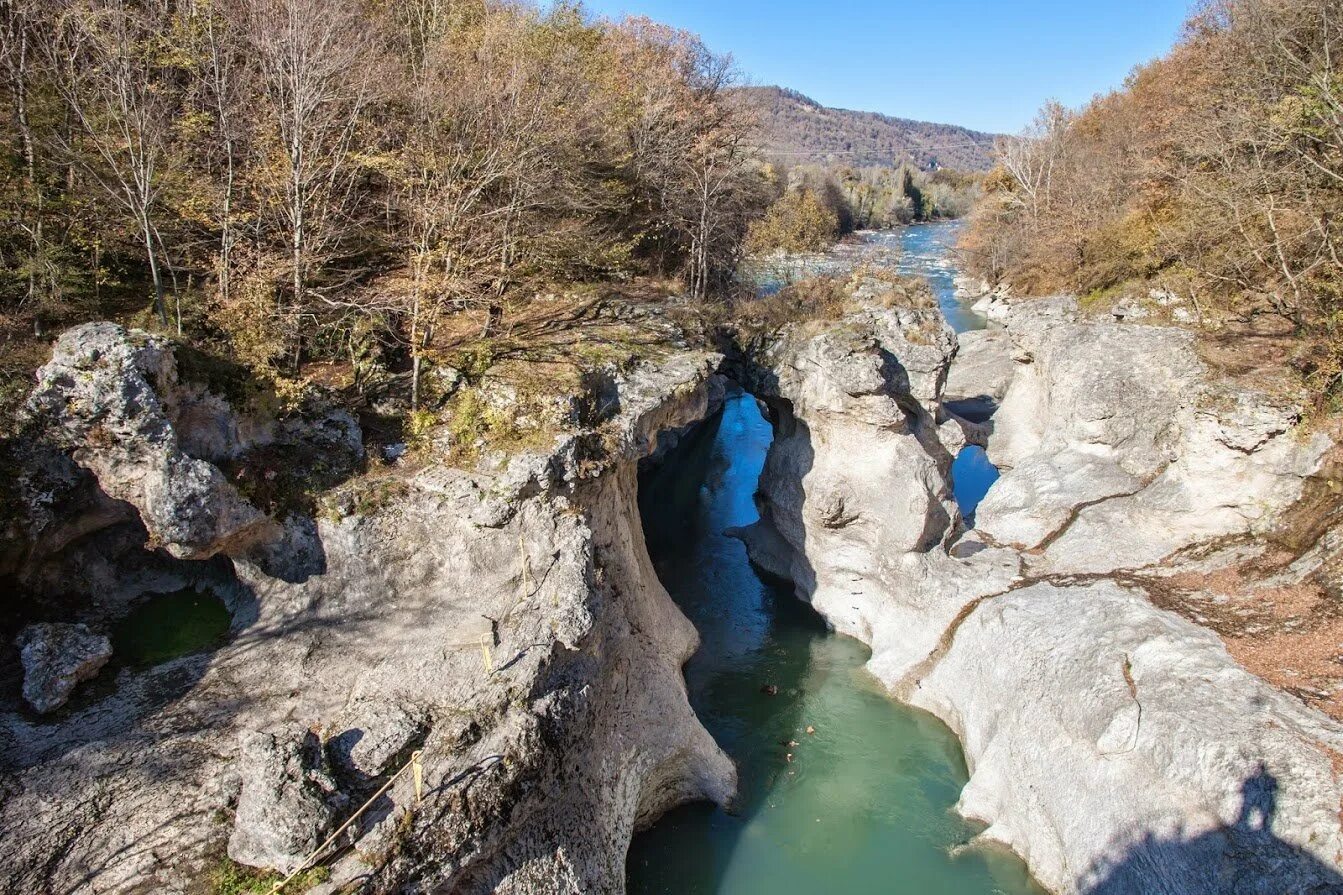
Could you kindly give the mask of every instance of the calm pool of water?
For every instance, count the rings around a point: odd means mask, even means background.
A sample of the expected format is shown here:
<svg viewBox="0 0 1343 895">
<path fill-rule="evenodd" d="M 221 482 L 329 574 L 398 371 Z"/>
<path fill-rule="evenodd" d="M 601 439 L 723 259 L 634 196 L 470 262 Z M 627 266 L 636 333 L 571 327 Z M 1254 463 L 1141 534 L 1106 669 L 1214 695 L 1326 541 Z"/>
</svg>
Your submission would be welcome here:
<svg viewBox="0 0 1343 895">
<path fill-rule="evenodd" d="M 973 526 L 976 509 L 992 485 L 999 477 L 999 471 L 991 464 L 987 455 L 983 448 L 973 445 L 968 445 L 959 452 L 952 465 L 951 472 L 954 497 L 969 525 Z"/>
<path fill-rule="evenodd" d="M 960 848 L 977 830 L 951 810 L 967 777 L 959 746 L 950 731 L 933 717 L 890 700 L 863 669 L 869 651 L 857 641 L 829 633 L 818 616 L 783 584 L 763 581 L 749 563 L 742 545 L 722 532 L 757 519 L 753 496 L 772 434 L 750 397 L 736 398 L 641 484 L 641 509 L 650 552 L 663 583 L 702 634 L 702 646 L 685 668 L 692 703 L 707 727 L 739 766 L 741 794 L 731 814 L 703 804 L 680 808 L 634 840 L 626 867 L 631 894 L 815 895 L 819 893 L 906 895 L 1039 895 L 1020 860 L 1005 853 Z"/>
<path fill-rule="evenodd" d="M 221 600 L 214 594 L 185 589 L 179 591 L 152 596 L 129 613 L 113 630 L 112 640 L 116 662 L 137 666 L 155 665 L 178 657 L 216 648 L 227 640 L 232 617 Z"/>
</svg>

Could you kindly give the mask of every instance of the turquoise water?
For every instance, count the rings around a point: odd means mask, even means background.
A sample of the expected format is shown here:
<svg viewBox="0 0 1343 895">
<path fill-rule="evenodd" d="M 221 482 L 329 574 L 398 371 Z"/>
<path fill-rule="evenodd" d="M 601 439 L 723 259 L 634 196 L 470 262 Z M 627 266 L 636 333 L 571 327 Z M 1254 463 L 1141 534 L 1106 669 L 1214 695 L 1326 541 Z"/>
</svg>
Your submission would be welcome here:
<svg viewBox="0 0 1343 895">
<path fill-rule="evenodd" d="M 954 279 L 958 270 L 954 261 L 954 249 L 961 223 L 954 221 L 912 225 L 896 230 L 864 234 L 866 239 L 899 247 L 897 268 L 901 274 L 925 277 L 932 287 L 944 315 L 956 333 L 984 329 L 987 325 L 987 319 L 956 299 Z M 999 475 L 982 448 L 972 445 L 963 449 L 954 460 L 951 470 L 954 495 L 967 521 L 973 526 L 975 509 Z"/>
<path fill-rule="evenodd" d="M 705 804 L 676 809 L 632 843 L 626 868 L 631 894 L 812 895 L 831 892 L 846 895 L 1040 895 L 1019 859 L 1006 853 L 962 847 L 977 831 L 951 810 L 967 777 L 958 743 L 937 719 L 888 699 L 862 667 L 870 653 L 860 642 L 828 632 L 820 618 L 783 583 L 764 581 L 749 564 L 743 546 L 723 531 L 757 519 L 753 496 L 772 433 L 749 396 L 733 400 L 640 485 L 640 503 L 649 549 L 660 578 L 700 632 L 703 644 L 685 669 L 693 708 L 740 769 L 740 796 L 730 813 Z"/>
<path fill-rule="evenodd" d="M 958 271 L 955 261 L 955 244 L 962 224 L 959 220 L 913 225 L 890 231 L 879 231 L 864 235 L 865 239 L 899 246 L 900 253 L 897 269 L 904 274 L 925 277 L 931 284 L 944 314 L 952 327 L 958 332 L 986 328 L 987 319 L 956 300 L 954 279 Z"/>
</svg>

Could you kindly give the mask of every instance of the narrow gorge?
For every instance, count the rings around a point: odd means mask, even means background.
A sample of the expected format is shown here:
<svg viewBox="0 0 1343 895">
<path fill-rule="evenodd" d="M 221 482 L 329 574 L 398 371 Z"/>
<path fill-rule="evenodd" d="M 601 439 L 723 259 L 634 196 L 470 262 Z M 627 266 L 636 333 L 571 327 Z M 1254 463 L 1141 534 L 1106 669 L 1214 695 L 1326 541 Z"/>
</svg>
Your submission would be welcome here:
<svg viewBox="0 0 1343 895">
<path fill-rule="evenodd" d="M 303 872 L 310 892 L 625 892 L 692 891 L 809 891 L 850 878 L 854 892 L 899 872 L 927 891 L 1158 895 L 1340 892 L 1343 731 L 1332 695 L 1246 648 L 1232 623 L 1272 626 L 1274 606 L 1337 588 L 1333 441 L 1303 425 L 1293 396 L 1211 377 L 1183 329 L 1083 312 L 1073 299 L 1020 302 L 988 294 L 976 306 L 992 328 L 956 333 L 939 307 L 858 272 L 844 313 L 763 332 L 718 331 L 704 348 L 657 311 L 617 305 L 609 319 L 659 328 L 672 349 L 600 371 L 564 410 L 571 425 L 550 444 L 467 469 L 440 464 L 354 476 L 367 450 L 359 422 L 339 408 L 314 406 L 277 422 L 249 418 L 163 338 L 97 323 L 65 332 L 26 405 L 33 435 L 19 487 L 28 546 L 8 563 L 41 608 L 7 666 L 0 743 L 6 772 L 0 820 L 8 845 L 0 889 L 16 892 L 198 892 L 222 862 Z M 287 464 L 319 464 L 331 477 L 315 504 L 267 515 L 236 487 L 233 461 L 263 448 L 275 479 Z M 154 651 L 135 638 L 135 614 L 167 597 L 203 627 L 202 639 Z M 967 525 L 951 479 L 956 456 L 981 448 L 1001 471 Z M 1272 633 L 1288 652 L 1302 632 L 1289 614 Z M 950 292 L 951 269 L 939 259 L 941 305 L 973 300 Z M 199 618 L 217 604 L 227 610 L 226 633 Z"/>
</svg>

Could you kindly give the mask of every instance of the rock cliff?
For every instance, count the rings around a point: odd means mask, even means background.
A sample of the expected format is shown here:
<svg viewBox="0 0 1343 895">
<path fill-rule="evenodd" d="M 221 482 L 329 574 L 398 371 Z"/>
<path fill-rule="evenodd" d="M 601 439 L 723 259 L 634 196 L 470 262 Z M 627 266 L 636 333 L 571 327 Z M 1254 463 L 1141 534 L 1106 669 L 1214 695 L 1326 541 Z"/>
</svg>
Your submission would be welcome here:
<svg viewBox="0 0 1343 895">
<path fill-rule="evenodd" d="M 987 825 L 981 839 L 1017 850 L 1045 886 L 1063 895 L 1341 892 L 1343 725 L 1271 682 L 1190 604 L 1188 583 L 1269 560 L 1269 537 L 1328 489 L 1331 440 L 1302 430 L 1294 394 L 1234 385 L 1212 374 L 1181 330 L 1085 319 L 1069 299 L 1015 304 L 996 298 L 987 306 L 1002 328 L 959 341 L 935 308 L 867 307 L 834 320 L 798 322 L 716 353 L 681 346 L 602 374 L 585 421 L 509 458 L 467 467 L 402 464 L 349 474 L 364 447 L 354 418 L 326 406 L 259 420 L 185 374 L 167 342 L 106 324 L 63 335 L 27 407 L 36 441 L 22 483 L 30 541 L 20 582 L 45 615 L 57 615 L 95 649 L 28 662 L 55 685 L 48 715 L 23 705 L 19 648 L 5 657 L 0 753 L 6 773 L 0 819 L 8 849 L 0 889 L 30 892 L 192 892 L 228 861 L 290 871 L 384 784 L 390 788 L 336 840 L 341 853 L 316 891 L 622 892 L 629 836 L 680 801 L 731 799 L 736 771 L 690 711 L 680 670 L 698 637 L 658 582 L 645 551 L 636 502 L 638 468 L 715 410 L 730 377 L 765 403 L 776 433 L 760 484 L 761 522 L 739 532 L 757 563 L 789 579 L 835 628 L 872 645 L 871 671 L 898 697 L 939 715 L 961 736 L 972 775 L 959 809 Z M 232 618 L 227 642 L 154 665 L 131 662 L 101 639 L 149 596 L 177 591 L 217 595 Z M 342 460 L 316 503 L 260 507 L 253 501 L 296 444 Z M 1317 512 L 1263 587 L 1334 582 L 1343 544 Z M 967 442 L 983 444 L 1003 472 L 968 529 L 951 494 L 953 455 Z M 277 450 L 267 467 L 236 464 L 257 449 Z M 420 795 L 404 767 L 416 753 L 425 769 Z"/>
<path fill-rule="evenodd" d="M 686 799 L 729 800 L 735 790 L 735 769 L 690 711 L 680 669 L 697 644 L 697 635 L 657 581 L 643 544 L 636 503 L 636 465 L 658 449 L 659 438 L 703 418 L 722 394 L 717 355 L 688 351 L 620 373 L 614 387 L 619 399 L 598 426 L 562 435 L 547 449 L 520 454 L 490 475 L 442 466 L 351 479 L 327 496 L 322 512 L 271 520 L 247 503 L 210 460 L 188 455 L 174 421 L 184 391 L 163 342 L 115 327 L 95 325 L 67 333 L 43 373 L 31 405 L 100 490 L 131 512 L 45 559 L 46 571 L 29 579 L 34 595 L 59 576 L 70 584 L 65 611 L 95 630 L 106 630 L 149 593 L 189 587 L 218 594 L 231 610 L 232 630 L 227 644 L 148 667 L 125 663 L 106 669 L 60 712 L 38 718 L 10 699 L 0 716 L 6 782 L 0 817 L 7 847 L 0 889 L 17 892 L 195 892 L 226 860 L 289 871 L 418 750 L 424 770 L 422 800 L 406 773 L 343 836 L 327 889 L 356 882 L 362 891 L 623 892 L 625 851 L 633 831 Z M 259 519 L 269 531 L 242 539 Z"/>
<path fill-rule="evenodd" d="M 777 433 L 762 479 L 762 523 L 741 534 L 759 564 L 787 575 L 833 626 L 872 645 L 871 671 L 897 695 L 940 716 L 961 736 L 972 775 L 959 809 L 987 825 L 982 838 L 1016 849 L 1047 888 L 1060 893 L 1309 893 L 1340 891 L 1343 726 L 1243 669 L 1213 632 L 1156 604 L 1167 580 L 1193 568 L 1215 572 L 1219 546 L 1269 531 L 1302 494 L 1331 444 L 1326 436 L 1301 434 L 1293 398 L 1228 384 L 1208 373 L 1183 330 L 1083 320 L 1072 300 L 996 305 L 1001 331 L 967 340 L 968 356 L 956 357 L 956 342 L 929 311 L 916 318 L 861 314 L 820 333 L 794 326 L 761 355 L 753 386 L 772 407 Z M 978 529 L 966 531 L 948 497 L 949 454 L 968 439 L 983 441 L 1004 473 L 977 510 Z M 989 415 L 982 427 L 958 415 L 966 398 L 982 398 Z"/>
</svg>

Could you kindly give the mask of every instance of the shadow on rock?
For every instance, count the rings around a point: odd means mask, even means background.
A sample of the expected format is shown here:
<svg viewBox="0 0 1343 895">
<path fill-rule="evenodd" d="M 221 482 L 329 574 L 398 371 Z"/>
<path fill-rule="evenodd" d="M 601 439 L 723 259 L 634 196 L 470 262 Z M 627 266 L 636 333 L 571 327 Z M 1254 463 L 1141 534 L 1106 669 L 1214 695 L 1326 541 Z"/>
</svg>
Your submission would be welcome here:
<svg viewBox="0 0 1343 895">
<path fill-rule="evenodd" d="M 1272 830 L 1278 790 L 1278 780 L 1262 765 L 1242 783 L 1242 805 L 1235 823 L 1187 838 L 1181 835 L 1165 838 L 1150 834 L 1123 849 L 1115 858 L 1102 861 L 1089 872 L 1079 889 L 1086 895 L 1285 895 L 1338 895 L 1343 892 L 1343 874 L 1303 849 L 1276 836 Z"/>
</svg>

